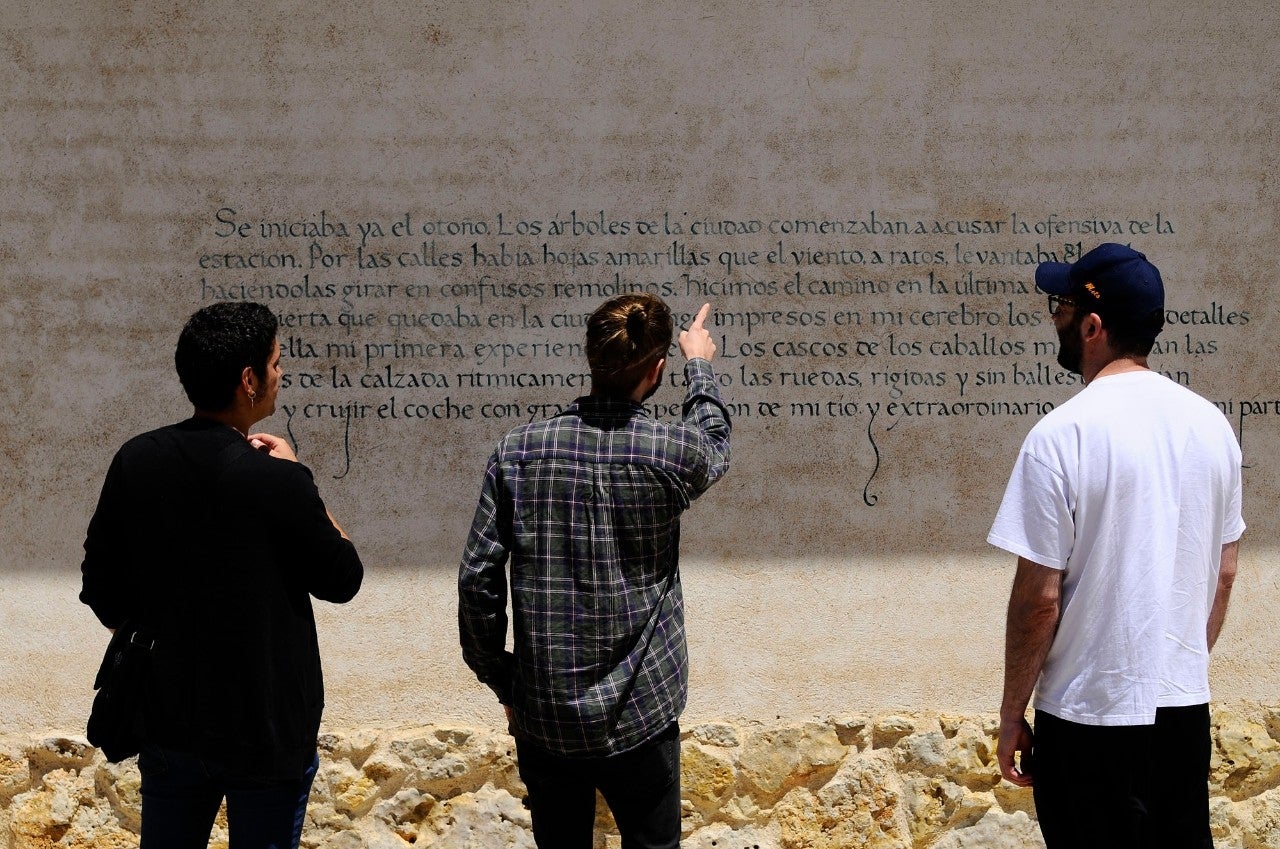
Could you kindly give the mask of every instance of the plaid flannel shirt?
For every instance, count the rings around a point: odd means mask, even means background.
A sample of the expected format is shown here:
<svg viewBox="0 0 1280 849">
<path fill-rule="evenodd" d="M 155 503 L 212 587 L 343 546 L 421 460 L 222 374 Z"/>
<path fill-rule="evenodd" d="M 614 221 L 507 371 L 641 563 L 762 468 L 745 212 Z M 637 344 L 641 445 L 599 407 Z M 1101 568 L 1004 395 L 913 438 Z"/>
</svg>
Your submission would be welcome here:
<svg viewBox="0 0 1280 849">
<path fill-rule="evenodd" d="M 534 744 L 564 756 L 602 756 L 625 751 L 651 739 L 679 716 L 687 696 L 687 655 L 678 561 L 680 513 L 728 469 L 730 424 L 708 361 L 694 358 L 685 365 L 686 393 L 681 424 L 654 421 L 639 402 L 614 398 L 584 396 L 557 417 L 515 428 L 503 439 L 489 461 L 459 575 L 459 621 L 464 660 L 513 712 L 515 732 Z M 514 622 L 514 654 L 505 650 L 508 557 Z"/>
</svg>

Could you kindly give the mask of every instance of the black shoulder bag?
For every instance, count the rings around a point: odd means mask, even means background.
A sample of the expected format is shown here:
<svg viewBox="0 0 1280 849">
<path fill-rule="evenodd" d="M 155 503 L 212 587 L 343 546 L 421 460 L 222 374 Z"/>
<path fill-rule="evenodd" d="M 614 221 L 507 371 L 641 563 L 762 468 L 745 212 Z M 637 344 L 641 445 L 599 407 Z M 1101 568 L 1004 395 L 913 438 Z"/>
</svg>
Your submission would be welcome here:
<svg viewBox="0 0 1280 849">
<path fill-rule="evenodd" d="M 87 740 L 102 751 L 109 762 L 118 762 L 139 753 L 143 739 L 142 711 L 155 638 L 141 630 L 133 621 L 127 621 L 114 631 L 94 682 L 96 693 L 87 725 Z"/>
<path fill-rule="evenodd" d="M 88 741 L 103 752 L 109 762 L 118 762 L 138 754 L 145 739 L 143 716 L 155 637 L 153 633 L 129 618 L 113 634 L 94 682 L 96 693 L 88 720 L 86 734 Z M 230 443 L 220 452 L 215 463 L 215 478 L 220 475 L 235 457 L 247 450 L 248 442 L 238 440 Z"/>
</svg>

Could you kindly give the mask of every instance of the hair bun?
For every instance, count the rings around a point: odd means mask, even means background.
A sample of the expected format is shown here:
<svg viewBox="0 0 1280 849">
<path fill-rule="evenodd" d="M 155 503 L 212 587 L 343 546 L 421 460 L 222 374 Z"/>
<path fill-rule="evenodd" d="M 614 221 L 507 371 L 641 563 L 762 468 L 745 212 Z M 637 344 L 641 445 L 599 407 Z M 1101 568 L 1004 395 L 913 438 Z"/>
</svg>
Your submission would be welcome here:
<svg viewBox="0 0 1280 849">
<path fill-rule="evenodd" d="M 627 314 L 626 323 L 626 327 L 628 336 L 633 343 L 638 342 L 643 336 L 646 330 L 647 320 L 644 306 L 640 304 L 634 304 Z"/>
</svg>

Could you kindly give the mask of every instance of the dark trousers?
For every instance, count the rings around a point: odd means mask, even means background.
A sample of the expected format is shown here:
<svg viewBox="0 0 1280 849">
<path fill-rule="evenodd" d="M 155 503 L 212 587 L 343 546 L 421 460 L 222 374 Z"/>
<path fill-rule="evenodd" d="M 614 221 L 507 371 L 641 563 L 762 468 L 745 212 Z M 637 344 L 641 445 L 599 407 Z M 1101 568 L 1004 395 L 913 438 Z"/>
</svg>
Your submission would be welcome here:
<svg viewBox="0 0 1280 849">
<path fill-rule="evenodd" d="M 147 745 L 139 756 L 142 803 L 141 849 L 206 849 L 214 820 L 225 795 L 230 847 L 234 849 L 296 849 L 299 844 L 310 790 L 318 765 L 318 757 L 306 771 L 296 779 L 266 780 L 231 774 L 216 764 L 195 756 Z"/>
<path fill-rule="evenodd" d="M 680 837 L 680 753 L 678 724 L 674 723 L 652 740 L 619 755 L 597 758 L 566 758 L 517 739 L 517 755 L 520 775 L 528 790 L 528 805 L 531 813 L 535 840 L 540 849 L 592 849 L 597 788 L 605 799 L 617 823 L 622 840 L 622 849 L 678 849 Z"/>
<path fill-rule="evenodd" d="M 1208 705 L 1158 709 L 1154 726 L 1091 726 L 1070 722 L 1037 710 L 1035 715 L 1032 776 L 1037 815 L 1048 849 L 1213 849 L 1209 818 L 1208 778 L 1211 748 Z"/>
</svg>

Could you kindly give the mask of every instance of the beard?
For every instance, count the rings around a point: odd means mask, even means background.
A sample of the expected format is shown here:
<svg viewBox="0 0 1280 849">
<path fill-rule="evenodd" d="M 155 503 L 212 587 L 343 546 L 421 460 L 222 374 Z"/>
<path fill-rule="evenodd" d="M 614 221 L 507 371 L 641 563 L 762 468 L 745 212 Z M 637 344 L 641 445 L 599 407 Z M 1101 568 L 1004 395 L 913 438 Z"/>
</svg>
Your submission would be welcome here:
<svg viewBox="0 0 1280 849">
<path fill-rule="evenodd" d="M 1079 332 L 1081 324 L 1082 315 L 1078 313 L 1072 319 L 1069 324 L 1058 331 L 1059 345 L 1057 356 L 1057 362 L 1064 369 L 1075 374 L 1082 375 L 1083 344 Z"/>
</svg>

